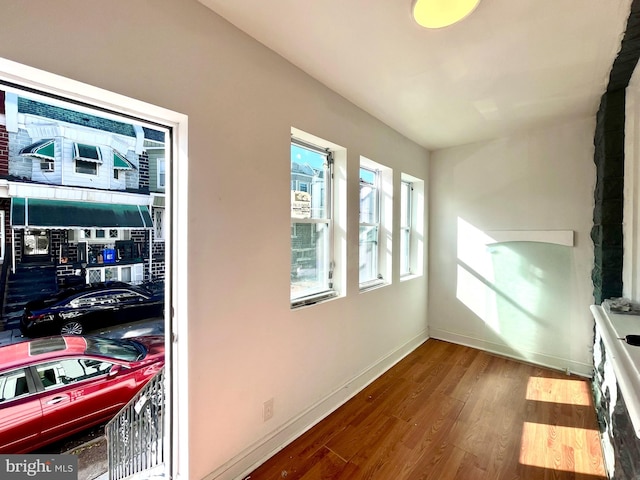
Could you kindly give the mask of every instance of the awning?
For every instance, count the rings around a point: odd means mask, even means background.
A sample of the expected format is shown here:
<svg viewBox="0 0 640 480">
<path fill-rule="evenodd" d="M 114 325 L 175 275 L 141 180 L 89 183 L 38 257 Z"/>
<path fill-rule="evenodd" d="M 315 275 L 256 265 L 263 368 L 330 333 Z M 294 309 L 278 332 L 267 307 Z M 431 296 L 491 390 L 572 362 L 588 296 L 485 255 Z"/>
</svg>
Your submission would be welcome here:
<svg viewBox="0 0 640 480">
<path fill-rule="evenodd" d="M 55 160 L 55 139 L 44 139 L 29 145 L 21 149 L 18 154 L 22 155 L 47 160 Z"/>
<path fill-rule="evenodd" d="M 78 143 L 74 143 L 74 153 L 75 151 L 74 159 L 79 160 L 101 164 L 102 160 L 100 150 L 97 146 Z"/>
<path fill-rule="evenodd" d="M 129 205 L 40 199 L 12 197 L 11 214 L 11 226 L 15 227 L 44 228 L 126 228 L 152 228 L 153 225 L 148 206 L 144 205 Z"/>
<path fill-rule="evenodd" d="M 120 170 L 133 170 L 134 166 L 127 160 L 125 156 L 114 150 L 113 153 L 113 168 Z"/>
</svg>

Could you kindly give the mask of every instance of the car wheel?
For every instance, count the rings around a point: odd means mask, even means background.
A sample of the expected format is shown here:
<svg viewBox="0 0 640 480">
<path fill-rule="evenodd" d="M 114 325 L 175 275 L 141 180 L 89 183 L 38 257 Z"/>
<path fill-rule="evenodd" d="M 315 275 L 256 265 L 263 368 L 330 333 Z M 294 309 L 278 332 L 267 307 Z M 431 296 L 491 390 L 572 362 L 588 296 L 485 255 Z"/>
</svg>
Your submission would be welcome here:
<svg viewBox="0 0 640 480">
<path fill-rule="evenodd" d="M 83 327 L 81 323 L 77 321 L 70 321 L 62 325 L 60 332 L 61 334 L 76 335 L 81 335 L 83 332 Z"/>
</svg>

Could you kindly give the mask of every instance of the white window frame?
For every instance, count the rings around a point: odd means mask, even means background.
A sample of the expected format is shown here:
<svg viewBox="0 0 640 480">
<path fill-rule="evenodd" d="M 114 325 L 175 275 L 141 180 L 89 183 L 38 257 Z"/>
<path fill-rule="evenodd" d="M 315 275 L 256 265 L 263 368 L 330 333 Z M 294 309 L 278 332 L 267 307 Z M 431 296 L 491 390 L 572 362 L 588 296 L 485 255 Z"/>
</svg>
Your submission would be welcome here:
<svg viewBox="0 0 640 480">
<path fill-rule="evenodd" d="M 424 180 L 418 178 L 402 172 L 400 181 L 411 186 L 408 212 L 409 220 L 409 239 L 407 247 L 409 252 L 403 252 L 401 247 L 399 254 L 400 256 L 407 255 L 409 272 L 400 271 L 400 280 L 403 281 L 422 276 L 424 273 L 425 230 L 425 184 Z M 406 227 L 403 223 L 403 219 L 400 217 L 400 235 L 404 234 Z M 402 259 L 400 259 L 400 269 L 402 269 Z M 404 243 L 400 240 L 400 247 Z M 401 185 L 401 196 L 403 195 Z M 400 214 L 402 218 L 401 210 Z"/>
<path fill-rule="evenodd" d="M 334 152 L 330 146 L 316 138 L 310 140 L 302 135 L 295 135 L 296 130 L 292 129 L 291 145 L 296 145 L 300 147 L 326 156 L 325 171 L 325 187 L 324 198 L 325 218 L 314 218 L 312 212 L 309 218 L 299 218 L 293 215 L 293 202 L 291 206 L 291 235 L 297 230 L 296 224 L 326 225 L 326 234 L 324 250 L 321 256 L 325 259 L 321 270 L 327 272 L 326 287 L 318 289 L 310 289 L 302 294 L 298 295 L 291 294 L 291 309 L 313 304 L 336 297 L 338 293 L 334 280 L 335 263 L 334 254 L 335 237 L 334 222 L 335 217 L 333 191 L 334 193 Z M 300 182 L 290 179 L 291 188 L 297 187 Z M 294 283 L 292 278 L 291 284 L 293 288 Z M 292 194 L 292 202 L 294 201 Z"/>
<path fill-rule="evenodd" d="M 166 255 L 166 277 L 173 286 L 167 290 L 165 306 L 165 319 L 176 319 L 168 322 L 164 348 L 172 354 L 167 366 L 171 373 L 168 385 L 172 392 L 167 397 L 167 414 L 164 420 L 165 433 L 171 437 L 168 443 L 170 448 L 165 457 L 165 478 L 190 478 L 189 452 L 191 443 L 188 409 L 190 403 L 189 384 L 191 377 L 189 367 L 189 296 L 187 267 L 189 263 L 189 194 L 188 119 L 186 115 L 69 79 L 8 60 L 0 58 L 0 80 L 19 86 L 4 89 L 8 93 L 15 93 L 25 86 L 34 90 L 42 90 L 56 97 L 66 98 L 115 112 L 116 120 L 120 114 L 131 115 L 150 122 L 153 127 L 164 126 L 172 132 L 170 171 L 167 196 L 167 211 L 169 215 Z M 179 430 L 171 425 L 180 425 Z"/>
<path fill-rule="evenodd" d="M 158 188 L 166 189 L 166 166 L 164 158 L 161 157 L 156 159 L 157 161 L 157 181 L 156 183 Z M 161 180 L 162 177 L 162 182 Z"/>
<path fill-rule="evenodd" d="M 74 160 L 74 173 L 80 175 L 95 176 L 99 176 L 99 166 L 102 162 L 102 155 L 101 150 L 99 146 L 87 144 L 80 142 L 73 142 Z M 79 144 L 86 146 L 93 147 L 96 149 L 97 159 L 91 159 L 84 157 L 80 156 L 79 148 Z M 82 164 L 93 165 L 95 169 L 95 173 L 83 172 L 78 172 L 78 165 L 81 161 Z"/>
<path fill-rule="evenodd" d="M 400 195 L 401 206 L 400 219 L 400 237 L 399 247 L 400 260 L 399 264 L 400 268 L 400 276 L 401 278 L 412 274 L 411 268 L 412 244 L 412 232 L 413 190 L 413 183 L 402 178 L 401 182 Z"/>
<path fill-rule="evenodd" d="M 359 268 L 359 287 L 361 292 L 386 285 L 391 284 L 392 246 L 391 234 L 392 230 L 393 172 L 390 168 L 364 157 L 360 157 L 360 171 L 365 170 L 375 174 L 375 184 L 372 188 L 376 188 L 376 217 L 373 222 L 363 222 L 360 214 L 361 202 L 359 202 L 359 237 L 361 228 L 377 228 L 376 250 L 373 256 L 375 273 L 375 278 L 361 278 L 362 273 Z M 370 186 L 359 177 L 359 192 Z M 359 264 L 361 260 L 363 244 L 359 241 Z"/>
</svg>

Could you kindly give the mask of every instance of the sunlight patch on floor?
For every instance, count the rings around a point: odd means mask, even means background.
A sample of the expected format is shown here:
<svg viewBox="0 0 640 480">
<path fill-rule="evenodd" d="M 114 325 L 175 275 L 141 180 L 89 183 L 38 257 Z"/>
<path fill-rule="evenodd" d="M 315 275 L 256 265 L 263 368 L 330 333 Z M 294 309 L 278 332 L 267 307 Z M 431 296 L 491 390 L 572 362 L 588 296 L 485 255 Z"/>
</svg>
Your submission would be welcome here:
<svg viewBox="0 0 640 480">
<path fill-rule="evenodd" d="M 519 462 L 524 465 L 552 470 L 565 471 L 598 476 L 606 478 L 602 460 L 600 443 L 598 431 L 589 429 L 525 422 L 523 426 L 520 455 Z"/>
<path fill-rule="evenodd" d="M 589 406 L 592 405 L 591 392 L 587 382 L 579 379 L 562 379 L 543 377 L 530 377 L 527 387 L 526 399 L 536 401 L 575 405 Z"/>
</svg>

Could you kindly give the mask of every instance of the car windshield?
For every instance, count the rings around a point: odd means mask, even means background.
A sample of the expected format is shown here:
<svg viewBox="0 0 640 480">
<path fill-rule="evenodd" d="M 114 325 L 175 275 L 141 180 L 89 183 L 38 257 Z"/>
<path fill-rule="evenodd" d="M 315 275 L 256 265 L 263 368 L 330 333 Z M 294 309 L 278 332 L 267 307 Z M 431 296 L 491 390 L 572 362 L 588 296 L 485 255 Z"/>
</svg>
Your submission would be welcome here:
<svg viewBox="0 0 640 480">
<path fill-rule="evenodd" d="M 140 360 L 146 355 L 146 350 L 142 345 L 136 342 L 128 340 L 122 340 L 118 341 L 110 339 L 98 337 L 86 337 L 87 349 L 86 347 L 85 354 L 105 356 L 118 360 L 130 362 Z"/>
</svg>

